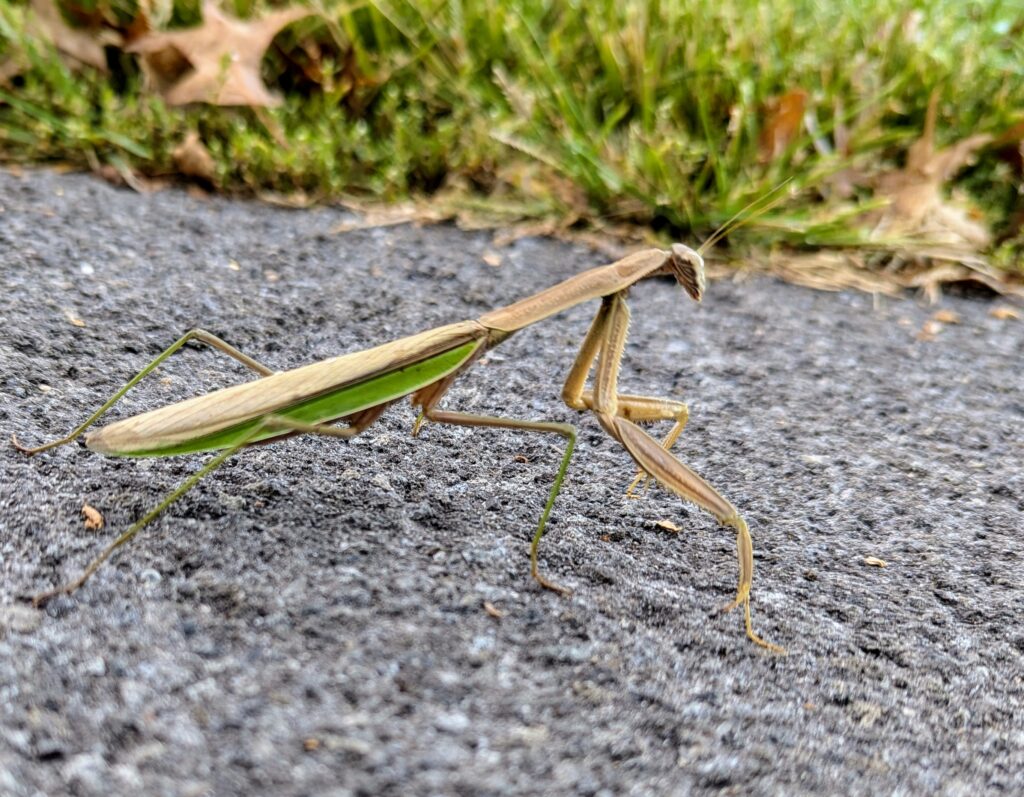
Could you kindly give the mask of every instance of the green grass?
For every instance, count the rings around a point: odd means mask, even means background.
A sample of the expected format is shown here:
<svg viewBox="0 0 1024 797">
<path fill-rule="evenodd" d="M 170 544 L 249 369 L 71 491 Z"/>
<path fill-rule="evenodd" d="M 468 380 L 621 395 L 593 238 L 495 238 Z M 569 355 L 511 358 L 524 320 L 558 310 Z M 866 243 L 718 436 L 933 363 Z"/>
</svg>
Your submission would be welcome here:
<svg viewBox="0 0 1024 797">
<path fill-rule="evenodd" d="M 281 33 L 264 62 L 264 79 L 286 97 L 283 106 L 265 112 L 211 107 L 169 108 L 144 89 L 133 57 L 112 51 L 114 75 L 70 70 L 49 45 L 27 34 L 24 2 L 0 4 L 0 61 L 17 58 L 23 71 L 0 88 L 0 158 L 23 162 L 112 163 L 148 175 L 174 174 L 171 152 L 188 130 L 198 130 L 216 161 L 215 186 L 228 191 L 302 192 L 323 199 L 356 195 L 390 200 L 439 191 L 527 217 L 555 216 L 640 223 L 692 241 L 790 176 L 801 194 L 750 234 L 796 245 L 856 244 L 863 236 L 850 221 L 850 207 L 821 203 L 821 188 L 829 175 L 851 163 L 866 172 L 895 167 L 921 132 L 929 95 L 939 93 L 938 143 L 950 143 L 975 132 L 1007 130 L 1024 107 L 1024 47 L 1017 3 L 981 0 L 760 3 L 752 0 L 614 2 L 610 0 L 529 0 L 518 2 L 368 0 L 345 4 L 325 0 L 324 17 L 302 20 Z M 806 134 L 772 162 L 759 161 L 758 144 L 768 99 L 794 88 L 806 89 L 819 132 L 818 149 Z M 1020 174 L 991 151 L 960 176 L 996 230 L 1005 229 L 1017 205 Z M 130 0 L 77 0 L 76 8 L 95 9 L 123 22 L 136 13 Z M 836 119 L 849 130 L 851 158 L 819 150 L 831 141 Z M 198 3 L 178 1 L 168 23 L 193 25 L 199 16 Z M 246 1 L 225 4 L 243 16 L 263 6 Z"/>
</svg>

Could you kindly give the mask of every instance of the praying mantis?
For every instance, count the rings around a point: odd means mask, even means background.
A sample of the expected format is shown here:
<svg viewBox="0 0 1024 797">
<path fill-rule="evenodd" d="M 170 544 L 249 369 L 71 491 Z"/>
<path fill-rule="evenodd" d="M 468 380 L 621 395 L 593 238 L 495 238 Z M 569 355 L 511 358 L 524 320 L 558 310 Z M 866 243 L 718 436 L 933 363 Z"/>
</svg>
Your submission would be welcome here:
<svg viewBox="0 0 1024 797">
<path fill-rule="evenodd" d="M 621 444 L 641 469 L 627 492 L 647 477 L 706 511 L 736 532 L 739 579 L 736 597 L 724 610 L 743 609 L 746 636 L 758 645 L 780 653 L 783 649 L 759 637 L 752 626 L 750 597 L 753 574 L 753 548 L 748 526 L 735 507 L 704 479 L 669 452 L 688 421 L 688 406 L 675 400 L 619 392 L 619 375 L 630 317 L 626 299 L 632 285 L 652 277 L 671 275 L 693 300 L 700 302 L 706 285 L 702 252 L 676 243 L 667 250 L 649 249 L 579 274 L 545 290 L 476 318 L 438 327 L 371 348 L 282 372 L 272 370 L 201 328 L 190 331 L 168 347 L 66 437 L 32 448 L 23 445 L 12 435 L 13 446 L 28 456 L 75 441 L 139 382 L 190 340 L 208 344 L 258 373 L 259 378 L 124 419 L 87 433 L 86 447 L 103 454 L 128 457 L 160 457 L 216 451 L 213 458 L 101 551 L 74 581 L 32 598 L 38 607 L 57 595 L 74 593 L 119 548 L 200 481 L 242 448 L 299 434 L 316 434 L 349 440 L 367 430 L 391 404 L 407 396 L 420 411 L 412 433 L 417 435 L 424 421 L 475 427 L 490 427 L 558 435 L 566 440 L 565 451 L 530 545 L 530 572 L 539 585 L 563 595 L 569 591 L 540 573 L 538 547 L 574 451 L 577 430 L 569 423 L 515 419 L 439 409 L 439 405 L 454 382 L 485 354 L 518 331 L 585 301 L 601 302 L 563 386 L 562 398 L 571 409 L 593 413 L 604 430 Z M 637 424 L 658 421 L 674 422 L 667 436 L 660 443 Z"/>
</svg>

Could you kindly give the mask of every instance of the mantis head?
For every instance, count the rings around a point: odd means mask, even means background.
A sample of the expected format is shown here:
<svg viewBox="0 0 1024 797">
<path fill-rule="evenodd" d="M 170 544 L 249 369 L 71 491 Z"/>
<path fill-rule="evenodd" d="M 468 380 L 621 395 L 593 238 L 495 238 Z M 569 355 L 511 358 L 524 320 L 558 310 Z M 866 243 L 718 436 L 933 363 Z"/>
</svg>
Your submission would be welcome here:
<svg viewBox="0 0 1024 797">
<path fill-rule="evenodd" d="M 682 244 L 676 243 L 672 245 L 670 255 L 665 266 L 666 271 L 672 274 L 694 300 L 700 303 L 706 284 L 704 262 L 700 253 Z"/>
</svg>

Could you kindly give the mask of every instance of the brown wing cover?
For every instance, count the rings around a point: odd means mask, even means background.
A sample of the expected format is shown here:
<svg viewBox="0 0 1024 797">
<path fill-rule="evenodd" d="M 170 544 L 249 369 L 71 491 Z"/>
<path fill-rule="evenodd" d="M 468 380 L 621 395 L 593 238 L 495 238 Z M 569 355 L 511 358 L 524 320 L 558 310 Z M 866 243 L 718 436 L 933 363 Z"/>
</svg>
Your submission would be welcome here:
<svg viewBox="0 0 1024 797">
<path fill-rule="evenodd" d="M 396 340 L 368 350 L 351 353 L 216 391 L 114 423 L 88 435 L 87 445 L 103 450 L 127 450 L 141 440 L 170 438 L 185 439 L 198 434 L 209 434 L 293 405 L 299 401 L 311 398 L 430 357 L 472 340 L 479 340 L 488 332 L 475 321 L 463 321 Z"/>
</svg>

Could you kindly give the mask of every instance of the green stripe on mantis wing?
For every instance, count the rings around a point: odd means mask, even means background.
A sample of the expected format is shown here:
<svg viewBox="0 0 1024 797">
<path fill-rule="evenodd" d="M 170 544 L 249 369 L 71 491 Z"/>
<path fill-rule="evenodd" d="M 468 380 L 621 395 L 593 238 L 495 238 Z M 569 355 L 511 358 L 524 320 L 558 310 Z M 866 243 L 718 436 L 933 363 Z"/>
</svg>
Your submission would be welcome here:
<svg viewBox="0 0 1024 797">
<path fill-rule="evenodd" d="M 463 345 L 402 368 L 379 375 L 297 403 L 275 411 L 274 415 L 306 424 L 326 423 L 407 395 L 450 374 L 465 362 L 482 345 L 483 340 L 471 340 Z M 266 416 L 260 415 L 231 427 L 184 441 L 151 448 L 142 448 L 110 453 L 120 456 L 142 457 L 153 456 L 169 456 L 212 451 L 239 445 L 254 443 L 286 434 L 279 429 L 269 428 L 261 433 L 253 434 L 254 430 L 263 422 Z"/>
</svg>

